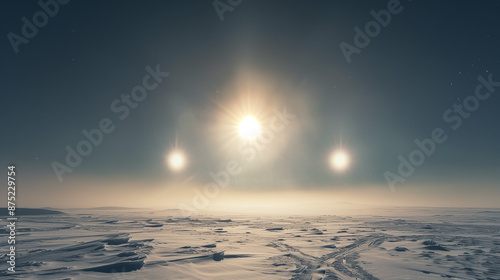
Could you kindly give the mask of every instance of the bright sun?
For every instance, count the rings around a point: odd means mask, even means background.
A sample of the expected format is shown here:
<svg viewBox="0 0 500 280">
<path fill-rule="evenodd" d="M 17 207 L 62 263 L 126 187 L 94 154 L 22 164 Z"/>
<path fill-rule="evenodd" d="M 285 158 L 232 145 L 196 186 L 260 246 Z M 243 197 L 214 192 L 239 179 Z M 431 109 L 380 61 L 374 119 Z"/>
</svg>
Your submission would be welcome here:
<svg viewBox="0 0 500 280">
<path fill-rule="evenodd" d="M 239 132 L 242 137 L 246 139 L 248 139 L 255 138 L 258 134 L 260 130 L 260 126 L 258 122 L 252 117 L 248 116 L 243 119 L 239 125 Z"/>
<path fill-rule="evenodd" d="M 186 163 L 186 158 L 184 154 L 180 151 L 176 150 L 174 151 L 172 151 L 168 156 L 168 164 L 170 168 L 174 171 L 179 171 L 183 169 L 185 167 Z"/>
<path fill-rule="evenodd" d="M 349 156 L 345 151 L 341 150 L 337 150 L 331 155 L 330 160 L 330 164 L 333 169 L 339 172 L 345 171 L 349 166 L 350 162 L 350 160 Z"/>
</svg>

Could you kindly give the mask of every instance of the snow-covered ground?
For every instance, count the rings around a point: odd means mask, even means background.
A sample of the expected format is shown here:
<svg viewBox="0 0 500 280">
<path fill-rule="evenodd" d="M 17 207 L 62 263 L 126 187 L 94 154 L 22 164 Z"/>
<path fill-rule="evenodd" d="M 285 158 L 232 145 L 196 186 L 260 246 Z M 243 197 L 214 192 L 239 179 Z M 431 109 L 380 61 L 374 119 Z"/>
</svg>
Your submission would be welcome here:
<svg viewBox="0 0 500 280">
<path fill-rule="evenodd" d="M 246 279 L 494 279 L 500 279 L 500 209 L 394 208 L 331 213 L 319 216 L 264 216 L 208 214 L 196 215 L 174 210 L 62 210 L 67 214 L 23 216 L 18 220 L 18 236 L 16 273 L 8 273 L 6 261 L 7 231 L 3 229 L 0 236 L 2 247 L 1 251 L 0 278 L 11 279 Z"/>
</svg>

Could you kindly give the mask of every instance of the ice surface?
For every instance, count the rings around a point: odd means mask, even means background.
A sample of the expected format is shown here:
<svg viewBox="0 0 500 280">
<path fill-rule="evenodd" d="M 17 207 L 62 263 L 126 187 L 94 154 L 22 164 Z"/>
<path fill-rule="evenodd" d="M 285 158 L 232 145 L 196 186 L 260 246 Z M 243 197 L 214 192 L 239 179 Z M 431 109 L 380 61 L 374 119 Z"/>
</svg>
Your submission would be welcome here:
<svg viewBox="0 0 500 280">
<path fill-rule="evenodd" d="M 264 279 L 500 279 L 500 210 L 484 209 L 417 208 L 405 209 L 376 209 L 343 213 L 339 212 L 318 216 L 267 216 L 203 214 L 191 214 L 176 210 L 162 211 L 105 208 L 88 210 L 63 210 L 62 214 L 31 215 L 21 216 L 18 221 L 17 267 L 15 273 L 8 273 L 6 262 L 0 263 L 0 278 L 13 279 Z M 2 229 L 0 238 L 6 248 L 7 231 Z"/>
</svg>

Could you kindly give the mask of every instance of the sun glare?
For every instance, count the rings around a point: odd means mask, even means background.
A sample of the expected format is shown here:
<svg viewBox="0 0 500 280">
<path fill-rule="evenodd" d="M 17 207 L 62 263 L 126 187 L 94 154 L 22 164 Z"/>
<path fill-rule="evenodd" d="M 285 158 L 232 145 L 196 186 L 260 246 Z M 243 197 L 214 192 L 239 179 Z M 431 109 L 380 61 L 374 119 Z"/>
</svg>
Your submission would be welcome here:
<svg viewBox="0 0 500 280">
<path fill-rule="evenodd" d="M 249 116 L 247 116 L 240 122 L 239 127 L 239 132 L 242 137 L 246 139 L 248 139 L 255 138 L 258 134 L 260 130 L 260 126 L 258 122 L 253 117 Z"/>
<path fill-rule="evenodd" d="M 330 164 L 332 168 L 336 171 L 340 172 L 344 171 L 349 167 L 350 161 L 349 155 L 344 151 L 342 150 L 337 150 L 331 155 L 330 160 Z"/>
<path fill-rule="evenodd" d="M 171 170 L 176 171 L 180 171 L 185 168 L 186 162 L 186 158 L 184 154 L 180 151 L 178 150 L 174 150 L 176 151 L 172 151 L 168 156 L 168 165 Z"/>
</svg>

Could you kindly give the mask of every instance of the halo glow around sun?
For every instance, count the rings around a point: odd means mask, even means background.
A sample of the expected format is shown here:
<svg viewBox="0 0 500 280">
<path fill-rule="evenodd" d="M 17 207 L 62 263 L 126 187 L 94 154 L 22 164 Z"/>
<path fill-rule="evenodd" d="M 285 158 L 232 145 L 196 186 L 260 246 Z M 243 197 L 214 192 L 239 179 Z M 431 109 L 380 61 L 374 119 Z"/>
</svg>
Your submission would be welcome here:
<svg viewBox="0 0 500 280">
<path fill-rule="evenodd" d="M 242 137 L 246 139 L 250 139 L 256 137 L 260 131 L 260 126 L 258 122 L 253 117 L 249 116 L 247 116 L 240 122 L 239 127 L 239 132 Z"/>
<path fill-rule="evenodd" d="M 332 168 L 336 171 L 340 172 L 344 171 L 349 167 L 350 161 L 349 155 L 345 151 L 341 150 L 337 150 L 331 155 L 330 160 L 330 164 Z"/>
<path fill-rule="evenodd" d="M 186 156 L 181 151 L 177 150 L 173 151 L 169 154 L 167 159 L 168 161 L 168 166 L 174 171 L 181 171 L 186 165 Z"/>
</svg>

